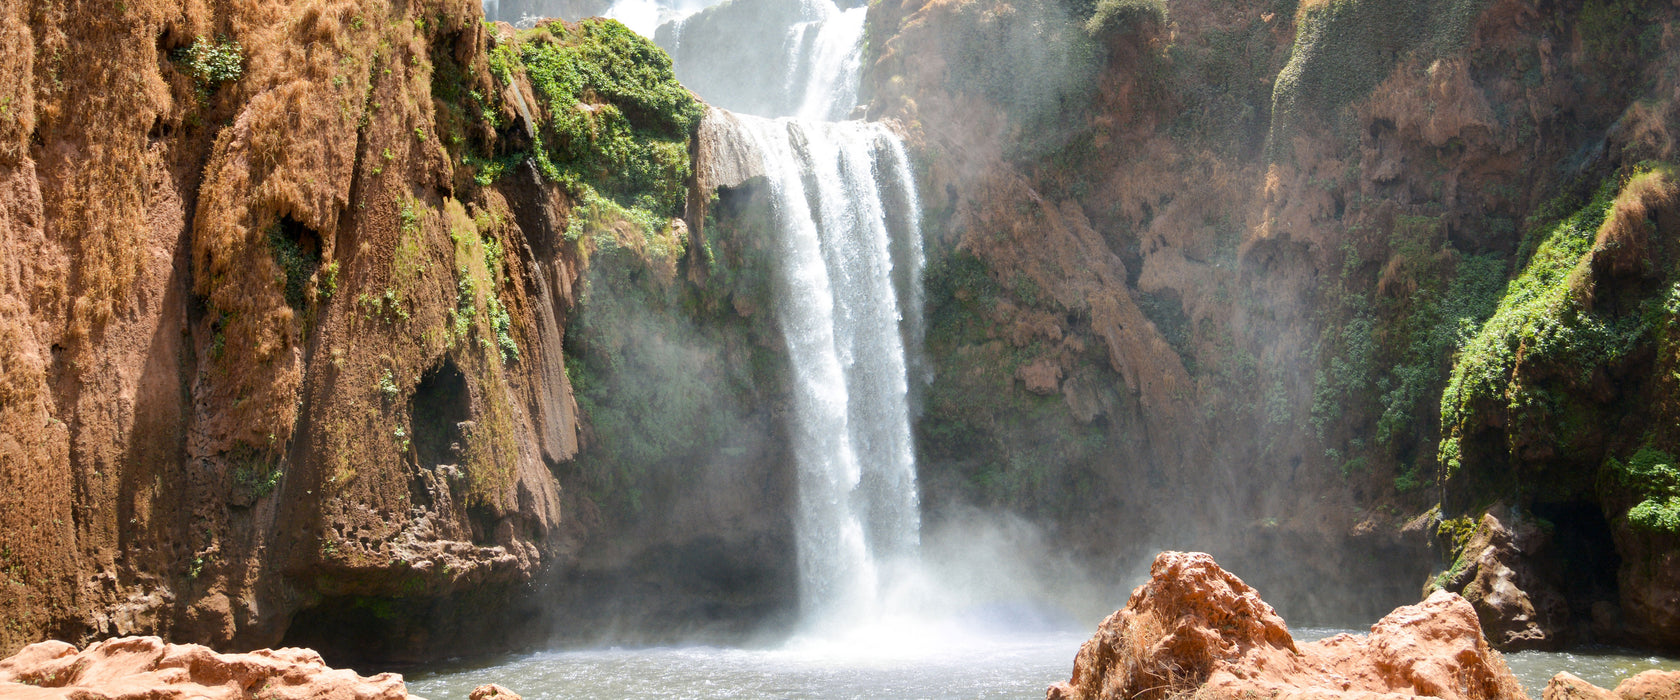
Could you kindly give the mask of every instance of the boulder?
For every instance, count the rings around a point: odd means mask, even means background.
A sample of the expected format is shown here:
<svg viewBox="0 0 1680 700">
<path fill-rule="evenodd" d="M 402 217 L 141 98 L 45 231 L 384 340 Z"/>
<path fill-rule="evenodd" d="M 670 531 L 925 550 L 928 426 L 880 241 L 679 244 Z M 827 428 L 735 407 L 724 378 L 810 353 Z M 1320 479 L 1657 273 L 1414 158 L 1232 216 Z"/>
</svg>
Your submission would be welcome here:
<svg viewBox="0 0 1680 700">
<path fill-rule="evenodd" d="M 39 700 L 58 699 L 93 700 L 108 698 L 243 700 L 254 696 L 270 700 L 409 700 L 402 677 L 388 672 L 364 678 L 353 671 L 329 668 L 314 650 L 296 648 L 264 649 L 242 654 L 222 654 L 196 644 L 167 644 L 157 637 L 124 637 L 95 643 L 78 652 L 75 646 L 58 640 L 31 644 L 0 663 L 0 697 Z"/>
<path fill-rule="evenodd" d="M 1111 615 L 1077 654 L 1071 680 L 1049 687 L 1049 700 L 1141 699 L 1148 700 L 1191 694 L 1200 699 L 1363 697 L 1372 698 L 1436 697 L 1445 700 L 1519 700 L 1525 698 L 1519 683 L 1481 634 L 1475 611 L 1462 597 L 1441 590 L 1419 605 L 1400 607 L 1372 627 L 1369 636 L 1340 635 L 1318 642 L 1296 644 L 1283 621 L 1257 592 L 1202 553 L 1164 552 L 1153 563 L 1150 581 L 1135 590 L 1124 608 Z"/>
<path fill-rule="evenodd" d="M 1621 682 L 1614 691 L 1598 687 L 1569 673 L 1559 673 L 1550 680 L 1543 692 L 1543 700 L 1675 700 L 1680 699 L 1680 671 L 1664 671 L 1652 670 L 1640 673 Z"/>
<path fill-rule="evenodd" d="M 469 700 L 522 700 L 521 696 L 507 688 L 496 684 L 485 684 L 477 687 L 470 693 Z"/>
<path fill-rule="evenodd" d="M 1496 648 L 1507 651 L 1535 649 L 1556 650 L 1563 646 L 1569 626 L 1569 608 L 1562 594 L 1542 577 L 1533 564 L 1537 555 L 1549 544 L 1550 536 L 1531 518 L 1525 518 L 1502 506 L 1496 506 L 1484 514 L 1458 556 L 1453 575 L 1444 582 L 1444 589 L 1461 595 L 1471 603 L 1489 640 Z"/>
</svg>

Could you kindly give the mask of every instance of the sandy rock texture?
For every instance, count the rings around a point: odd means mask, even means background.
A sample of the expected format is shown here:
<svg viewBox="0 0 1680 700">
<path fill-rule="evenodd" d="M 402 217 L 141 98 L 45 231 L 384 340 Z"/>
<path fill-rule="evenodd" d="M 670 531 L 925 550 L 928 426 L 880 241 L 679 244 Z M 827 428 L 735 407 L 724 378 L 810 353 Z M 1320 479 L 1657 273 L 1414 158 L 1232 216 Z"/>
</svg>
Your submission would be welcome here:
<svg viewBox="0 0 1680 700">
<path fill-rule="evenodd" d="M 80 651 L 68 643 L 53 641 L 32 644 L 0 663 L 0 697 L 22 700 L 243 700 L 252 696 L 280 700 L 405 700 L 409 697 L 400 674 L 384 673 L 364 678 L 353 671 L 329 668 L 315 651 L 300 648 L 264 649 L 242 654 L 221 654 L 195 644 L 168 644 L 156 637 L 121 637 L 95 643 Z"/>
<path fill-rule="evenodd" d="M 1462 597 L 1441 591 L 1418 605 L 1401 607 L 1374 625 L 1368 636 L 1340 635 L 1318 642 L 1296 644 L 1283 621 L 1257 592 L 1202 553 L 1162 552 L 1153 563 L 1150 581 L 1134 591 L 1126 606 L 1106 619 L 1077 655 L 1071 680 L 1049 687 L 1049 700 L 1152 699 L 1194 694 L 1198 698 L 1436 697 L 1445 700 L 1518 700 L 1525 697 L 1518 682 L 1480 632 L 1474 610 Z"/>
<path fill-rule="evenodd" d="M 1551 679 L 1543 691 L 1543 700 L 1669 700 L 1680 697 L 1680 672 L 1651 670 L 1640 673 L 1623 681 L 1613 690 L 1603 689 L 1567 672 L 1557 674 Z"/>
<path fill-rule="evenodd" d="M 486 684 L 476 687 L 469 695 L 469 700 L 522 700 L 521 696 L 502 686 L 495 684 Z"/>
</svg>

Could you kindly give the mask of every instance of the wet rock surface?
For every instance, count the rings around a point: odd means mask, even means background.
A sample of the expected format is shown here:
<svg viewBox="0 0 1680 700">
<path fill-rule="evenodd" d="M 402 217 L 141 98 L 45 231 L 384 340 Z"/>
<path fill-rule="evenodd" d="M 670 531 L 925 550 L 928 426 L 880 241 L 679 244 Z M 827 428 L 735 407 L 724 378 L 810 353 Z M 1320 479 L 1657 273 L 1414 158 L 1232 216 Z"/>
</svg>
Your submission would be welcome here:
<svg viewBox="0 0 1680 700">
<path fill-rule="evenodd" d="M 1543 552 L 1551 537 L 1532 519 L 1518 518 L 1509 509 L 1500 507 L 1485 513 L 1459 555 L 1456 573 L 1448 576 L 1441 588 L 1461 595 L 1472 604 L 1490 642 L 1497 648 L 1508 651 L 1530 649 L 1556 650 L 1565 643 L 1569 620 L 1569 609 L 1562 594 L 1546 580 L 1533 563 L 1535 555 Z"/>
<path fill-rule="evenodd" d="M 1077 655 L 1071 680 L 1049 687 L 1049 700 L 1082 700 L 1102 698 L 1162 698 L 1193 694 L 1199 698 L 1439 697 L 1448 700 L 1516 699 L 1525 697 L 1519 683 L 1481 634 L 1472 605 L 1456 594 L 1439 591 L 1422 603 L 1399 608 L 1373 626 L 1368 636 L 1342 634 L 1317 642 L 1296 644 L 1281 617 L 1253 589 L 1202 553 L 1162 552 L 1153 563 L 1150 581 L 1136 589 L 1125 607 L 1106 619 Z"/>
<path fill-rule="evenodd" d="M 409 697 L 401 675 L 388 673 L 360 677 L 355 671 L 329 668 L 315 651 L 300 648 L 264 649 L 242 654 L 221 654 L 201 645 L 164 643 L 159 637 L 126 637 L 97 642 L 80 651 L 66 642 L 49 641 L 33 644 L 0 662 L 0 697 L 26 699 L 73 698 L 80 700 L 127 698 L 154 700 L 197 699 L 232 700 L 258 696 L 275 700 L 403 700 Z M 517 700 L 517 694 L 485 697 L 510 697 Z"/>
</svg>

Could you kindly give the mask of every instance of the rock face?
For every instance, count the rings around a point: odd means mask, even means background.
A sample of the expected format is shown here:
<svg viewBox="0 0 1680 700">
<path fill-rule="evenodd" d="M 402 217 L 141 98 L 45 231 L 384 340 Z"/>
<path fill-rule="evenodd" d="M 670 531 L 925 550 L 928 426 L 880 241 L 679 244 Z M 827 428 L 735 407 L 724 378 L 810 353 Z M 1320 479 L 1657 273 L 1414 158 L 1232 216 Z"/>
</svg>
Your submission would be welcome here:
<svg viewBox="0 0 1680 700">
<path fill-rule="evenodd" d="M 315 651 L 300 648 L 264 649 L 242 654 L 220 654 L 197 644 L 167 644 L 157 637 L 125 637 L 95 643 L 80 652 L 68 643 L 53 641 L 37 643 L 0 662 L 0 696 L 22 700 L 144 698 L 151 700 L 242 700 L 253 696 L 278 700 L 404 700 L 409 698 L 401 675 L 384 673 L 369 677 L 327 666 Z"/>
<path fill-rule="evenodd" d="M 770 400 L 711 401 L 713 394 L 673 389 L 692 405 L 646 419 L 705 435 L 671 435 L 613 418 L 642 411 L 634 395 L 615 417 L 600 399 L 583 415 L 570 375 L 625 346 L 672 375 L 720 395 L 747 381 L 749 361 L 775 367 L 774 345 L 760 345 L 744 331 L 726 293 L 716 315 L 732 328 L 659 309 L 685 308 L 672 293 L 655 300 L 650 318 L 599 326 L 642 331 L 660 343 L 577 332 L 600 276 L 629 280 L 615 295 L 646 299 L 650 286 L 690 293 L 677 271 L 685 246 L 681 224 L 632 223 L 596 209 L 574 216 L 579 188 L 557 185 L 556 169 L 600 154 L 558 151 L 542 171 L 531 153 L 553 137 L 555 110 L 599 109 L 534 87 L 513 44 L 533 38 L 544 46 L 587 40 L 577 26 L 562 23 L 522 32 L 485 23 L 478 0 L 420 6 L 333 0 L 288 5 L 210 5 L 158 0 L 125 16 L 119 28 L 100 9 L 72 6 L 34 13 L 18 3 L 0 5 L 0 654 L 42 639 L 88 640 L 137 633 L 231 649 L 308 645 L 335 660 L 419 660 L 456 652 L 461 644 L 518 644 L 547 631 L 528 624 L 546 609 L 532 602 L 544 575 L 562 576 L 601 529 L 612 529 L 615 560 L 634 561 L 650 548 L 684 557 L 703 545 L 774 559 L 783 551 L 756 544 L 789 530 L 775 487 L 780 439 L 770 423 Z M 669 98 L 664 109 L 625 110 L 643 138 L 633 145 L 653 149 L 648 124 L 660 123 L 661 175 L 599 190 L 635 204 L 628 188 L 658 186 L 659 213 L 636 222 L 672 222 L 682 211 L 689 137 L 700 109 L 650 43 L 618 34 L 650 71 L 637 74 Z M 639 505 L 671 518 L 670 533 L 628 533 L 619 516 Z M 720 508 L 686 488 L 700 481 L 740 496 Z M 610 455 L 665 477 L 669 487 L 621 474 Z M 726 244 L 707 264 L 732 277 Z M 489 52 L 512 56 L 512 70 L 491 71 Z M 589 372 L 598 397 L 619 387 Z M 586 248 L 608 239 L 614 252 L 590 257 Z M 736 420 L 697 426 L 690 414 Z M 588 177 L 612 178 L 619 168 L 593 168 Z"/>
<path fill-rule="evenodd" d="M 1164 552 L 1153 563 L 1150 581 L 1135 590 L 1124 608 L 1111 615 L 1077 654 L 1072 678 L 1047 690 L 1049 700 L 1156 699 L 1193 693 L 1199 698 L 1293 697 L 1297 698 L 1430 696 L 1450 700 L 1518 700 L 1525 697 L 1517 680 L 1483 638 L 1470 605 L 1457 595 L 1441 591 L 1418 605 L 1399 608 L 1373 626 L 1368 636 L 1340 635 L 1318 642 L 1296 644 L 1278 614 L 1250 587 L 1202 553 Z"/>
<path fill-rule="evenodd" d="M 1557 649 L 1565 642 L 1568 631 L 1569 609 L 1561 593 L 1536 570 L 1535 562 L 1548 543 L 1548 536 L 1532 518 L 1516 518 L 1509 508 L 1497 507 L 1484 514 L 1461 551 L 1440 588 L 1462 595 L 1474 608 L 1490 643 L 1502 650 Z"/>
<path fill-rule="evenodd" d="M 1430 573 L 1422 540 L 1396 536 L 1402 525 L 1442 500 L 1452 518 L 1499 499 L 1525 511 L 1553 507 L 1592 515 L 1580 532 L 1616 531 L 1583 548 L 1619 554 L 1620 581 L 1559 584 L 1574 612 L 1567 621 L 1513 559 L 1478 572 L 1499 643 L 1546 646 L 1601 601 L 1633 641 L 1672 646 L 1676 532 L 1626 531 L 1616 522 L 1642 503 L 1660 506 L 1676 496 L 1661 478 L 1642 492 L 1603 477 L 1609 457 L 1627 461 L 1648 433 L 1654 450 L 1678 454 L 1674 381 L 1680 325 L 1662 306 L 1676 279 L 1674 189 L 1642 163 L 1673 163 L 1680 126 L 1680 6 L 1658 1 L 1611 11 L 1525 0 L 1383 0 L 1235 4 L 1214 0 L 1059 2 L 1052 0 L 886 0 L 869 4 L 867 114 L 901 121 L 921 154 L 929 237 L 929 354 L 936 369 L 920 431 L 927 499 L 997 504 L 1053 521 L 1061 533 L 1128 531 L 1127 542 L 1068 535 L 1089 561 L 1138 561 L 1162 524 L 1246 571 L 1297 622 L 1336 609 L 1374 617 L 1411 598 Z M 1579 559 L 1565 545 L 1541 553 L 1559 567 Z M 1581 342 L 1532 344 L 1558 327 Z M 1648 50 L 1614 39 L 1645 32 Z M 1536 260 L 1543 273 L 1507 288 Z M 1459 352 L 1469 334 L 1483 338 L 1479 352 Z M 1567 541 L 1573 524 L 1547 513 Z"/>
<path fill-rule="evenodd" d="M 1680 672 L 1650 670 L 1640 673 L 1621 682 L 1613 691 L 1598 687 L 1567 672 L 1558 674 L 1549 681 L 1543 692 L 1543 700 L 1672 700 L 1680 697 Z"/>
</svg>

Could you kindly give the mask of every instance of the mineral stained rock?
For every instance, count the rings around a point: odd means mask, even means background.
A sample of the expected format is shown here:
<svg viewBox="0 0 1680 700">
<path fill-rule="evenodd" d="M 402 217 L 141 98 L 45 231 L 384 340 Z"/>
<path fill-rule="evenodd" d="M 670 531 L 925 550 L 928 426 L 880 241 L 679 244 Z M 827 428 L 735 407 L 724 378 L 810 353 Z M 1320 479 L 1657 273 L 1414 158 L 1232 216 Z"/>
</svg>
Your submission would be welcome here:
<svg viewBox="0 0 1680 700">
<path fill-rule="evenodd" d="M 1463 564 L 1443 587 L 1462 596 L 1471 603 L 1491 643 L 1503 651 L 1531 649 L 1556 650 L 1563 645 L 1569 622 L 1569 609 L 1564 597 L 1539 574 L 1534 563 L 1537 554 L 1548 545 L 1549 536 L 1534 520 L 1517 518 L 1509 508 L 1498 506 L 1483 515 L 1460 555 Z"/>
<path fill-rule="evenodd" d="M 197 644 L 167 644 L 157 637 L 124 637 L 95 643 L 80 651 L 63 641 L 47 641 L 29 645 L 13 656 L 0 661 L 0 697 L 27 700 L 68 699 L 85 700 L 143 698 L 150 700 L 222 699 L 233 700 L 255 697 L 276 700 L 409 700 L 402 676 L 388 672 L 366 677 L 349 670 L 329 668 L 316 651 L 298 648 L 264 649 L 242 654 L 220 654 Z"/>
<path fill-rule="evenodd" d="M 1318 642 L 1296 644 L 1278 613 L 1249 586 L 1219 567 L 1207 553 L 1163 552 L 1153 562 L 1150 581 L 1134 590 L 1126 606 L 1106 619 L 1077 655 L 1071 680 L 1049 687 L 1048 700 L 1082 700 L 1120 698 L 1150 700 L 1188 694 L 1201 698 L 1391 698 L 1431 696 L 1447 700 L 1514 700 L 1525 697 L 1519 683 L 1481 634 L 1475 611 L 1460 595 L 1439 591 L 1420 604 L 1398 608 L 1373 626 L 1368 636 L 1343 634 Z"/>
</svg>

